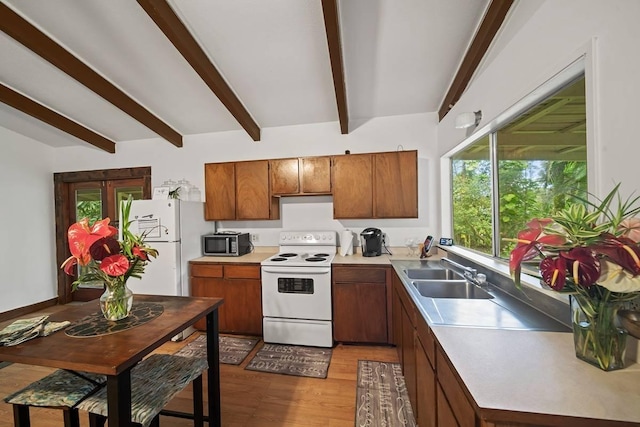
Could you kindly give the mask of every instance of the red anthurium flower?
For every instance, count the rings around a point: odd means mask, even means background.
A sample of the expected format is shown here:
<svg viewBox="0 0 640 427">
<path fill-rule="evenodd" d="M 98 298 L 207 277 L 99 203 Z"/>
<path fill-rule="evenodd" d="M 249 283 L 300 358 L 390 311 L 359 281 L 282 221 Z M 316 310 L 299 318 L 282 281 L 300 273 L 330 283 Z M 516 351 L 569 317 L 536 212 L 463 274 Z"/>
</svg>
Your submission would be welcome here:
<svg viewBox="0 0 640 427">
<path fill-rule="evenodd" d="M 563 236 L 552 234 L 548 235 L 543 232 L 544 228 L 554 222 L 550 219 L 535 219 L 526 224 L 529 228 L 518 233 L 516 248 L 510 253 L 510 269 L 512 278 L 515 280 L 520 277 L 521 263 L 535 258 L 541 251 L 542 245 L 547 245 L 558 246 L 564 244 L 566 240 Z"/>
<path fill-rule="evenodd" d="M 74 273 L 74 267 L 78 264 L 78 260 L 73 255 L 66 260 L 64 262 L 61 267 L 66 274 L 69 275 L 73 275 Z"/>
<path fill-rule="evenodd" d="M 137 245 L 133 247 L 132 250 L 133 255 L 141 259 L 146 261 L 148 258 L 147 254 L 144 250 L 144 249 Z"/>
<path fill-rule="evenodd" d="M 575 284 L 582 287 L 587 288 L 596 283 L 600 277 L 601 268 L 599 259 L 591 249 L 581 247 L 577 247 L 565 252 L 561 252 L 560 256 L 567 259 L 567 268 Z"/>
<path fill-rule="evenodd" d="M 541 262 L 539 267 L 542 278 L 545 284 L 557 291 L 561 291 L 564 287 L 566 280 L 567 266 L 566 259 L 563 257 L 551 258 L 553 257 L 546 257 Z"/>
<path fill-rule="evenodd" d="M 606 256 L 624 269 L 634 275 L 640 274 L 640 249 L 636 243 L 631 239 L 626 237 L 616 237 L 608 232 L 602 235 L 603 239 L 602 243 L 592 246 L 594 250 Z"/>
<path fill-rule="evenodd" d="M 106 273 L 111 276 L 122 276 L 128 271 L 129 267 L 129 261 L 124 255 L 120 254 L 116 254 L 103 259 L 100 265 L 100 269 Z"/>
<path fill-rule="evenodd" d="M 91 257 L 95 260 L 100 261 L 109 256 L 120 253 L 120 244 L 115 238 L 111 237 L 106 237 L 98 240 L 91 245 L 90 250 Z"/>
<path fill-rule="evenodd" d="M 111 219 L 107 218 L 102 220 L 96 221 L 92 227 L 88 227 L 88 218 L 85 218 L 80 221 L 70 226 L 68 230 L 68 239 L 70 252 L 77 260 L 80 265 L 86 265 L 91 259 L 89 249 L 93 243 L 101 238 L 116 235 L 117 229 L 108 225 Z"/>
</svg>

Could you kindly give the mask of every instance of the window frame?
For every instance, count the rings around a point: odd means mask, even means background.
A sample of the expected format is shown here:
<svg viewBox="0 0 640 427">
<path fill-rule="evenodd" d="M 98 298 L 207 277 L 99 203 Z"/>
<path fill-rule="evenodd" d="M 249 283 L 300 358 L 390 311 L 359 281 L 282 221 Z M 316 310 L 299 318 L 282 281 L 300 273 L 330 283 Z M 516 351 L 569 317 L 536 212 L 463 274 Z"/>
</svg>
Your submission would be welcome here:
<svg viewBox="0 0 640 427">
<path fill-rule="evenodd" d="M 588 129 L 590 129 L 593 115 L 590 107 L 596 102 L 590 90 L 591 78 L 591 72 L 587 69 L 586 55 L 582 55 L 578 59 L 549 79 L 499 115 L 485 126 L 476 130 L 453 149 L 443 155 L 440 160 L 441 172 L 441 181 L 447 184 L 442 186 L 449 189 L 443 196 L 443 213 L 442 230 L 453 236 L 453 201 L 452 158 L 483 138 L 489 137 L 491 169 L 492 227 L 492 254 L 487 254 L 467 247 L 461 246 L 464 250 L 504 263 L 504 259 L 499 256 L 497 243 L 500 238 L 499 221 L 499 211 L 495 208 L 499 206 L 498 181 L 498 154 L 496 149 L 497 141 L 497 132 L 523 114 L 557 92 L 564 87 L 581 78 L 585 77 L 585 89 L 589 94 L 586 105 L 586 110 Z M 594 132 L 590 131 L 587 134 L 587 163 L 590 165 L 588 169 L 588 187 L 590 191 L 595 187 L 593 179 L 596 167 L 591 161 L 593 146 L 590 140 L 589 134 Z"/>
</svg>

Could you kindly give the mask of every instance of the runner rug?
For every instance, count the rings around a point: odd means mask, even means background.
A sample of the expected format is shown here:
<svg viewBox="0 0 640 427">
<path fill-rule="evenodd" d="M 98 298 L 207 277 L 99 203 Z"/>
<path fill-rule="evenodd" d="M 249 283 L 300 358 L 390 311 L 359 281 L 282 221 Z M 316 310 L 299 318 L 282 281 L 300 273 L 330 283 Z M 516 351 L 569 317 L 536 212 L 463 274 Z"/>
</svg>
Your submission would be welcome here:
<svg viewBox="0 0 640 427">
<path fill-rule="evenodd" d="M 416 425 L 400 364 L 395 363 L 362 360 L 358 361 L 356 408 L 356 427 L 400 427 L 415 427 Z"/>
<path fill-rule="evenodd" d="M 219 354 L 220 363 L 235 365 L 240 365 L 260 340 L 260 338 L 254 337 L 241 337 L 219 336 Z M 201 335 L 192 341 L 175 354 L 179 356 L 202 358 L 206 358 L 206 335 Z"/>
<path fill-rule="evenodd" d="M 319 378 L 326 378 L 332 354 L 332 349 L 328 348 L 321 348 L 273 344 L 265 344 L 244 369 L 251 370 L 289 375 Z"/>
</svg>

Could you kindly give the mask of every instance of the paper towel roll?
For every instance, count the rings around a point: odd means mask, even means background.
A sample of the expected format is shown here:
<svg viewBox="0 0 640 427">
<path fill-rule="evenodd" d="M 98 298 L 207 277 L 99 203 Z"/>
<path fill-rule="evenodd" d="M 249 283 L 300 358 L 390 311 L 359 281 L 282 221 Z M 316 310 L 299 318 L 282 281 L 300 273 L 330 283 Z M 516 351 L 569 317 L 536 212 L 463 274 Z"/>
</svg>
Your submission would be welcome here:
<svg viewBox="0 0 640 427">
<path fill-rule="evenodd" d="M 350 230 L 346 229 L 341 232 L 340 243 L 340 256 L 353 255 L 353 234 Z"/>
</svg>

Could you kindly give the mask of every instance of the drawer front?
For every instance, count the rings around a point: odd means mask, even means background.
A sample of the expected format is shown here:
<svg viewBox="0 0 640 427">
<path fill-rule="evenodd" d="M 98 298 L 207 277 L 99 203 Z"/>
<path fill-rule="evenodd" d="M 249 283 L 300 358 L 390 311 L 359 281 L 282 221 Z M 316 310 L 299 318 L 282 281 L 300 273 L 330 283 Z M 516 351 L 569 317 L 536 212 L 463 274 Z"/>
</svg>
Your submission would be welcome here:
<svg viewBox="0 0 640 427">
<path fill-rule="evenodd" d="M 386 283 L 386 268 L 371 268 L 349 267 L 333 267 L 332 273 L 334 282 L 346 282 L 369 283 Z"/>
<path fill-rule="evenodd" d="M 224 277 L 228 279 L 261 279 L 261 270 L 259 265 L 252 265 L 249 264 L 245 265 L 224 265 Z"/>
<path fill-rule="evenodd" d="M 209 264 L 192 263 L 190 266 L 191 276 L 196 277 L 223 278 L 223 265 Z"/>
</svg>

